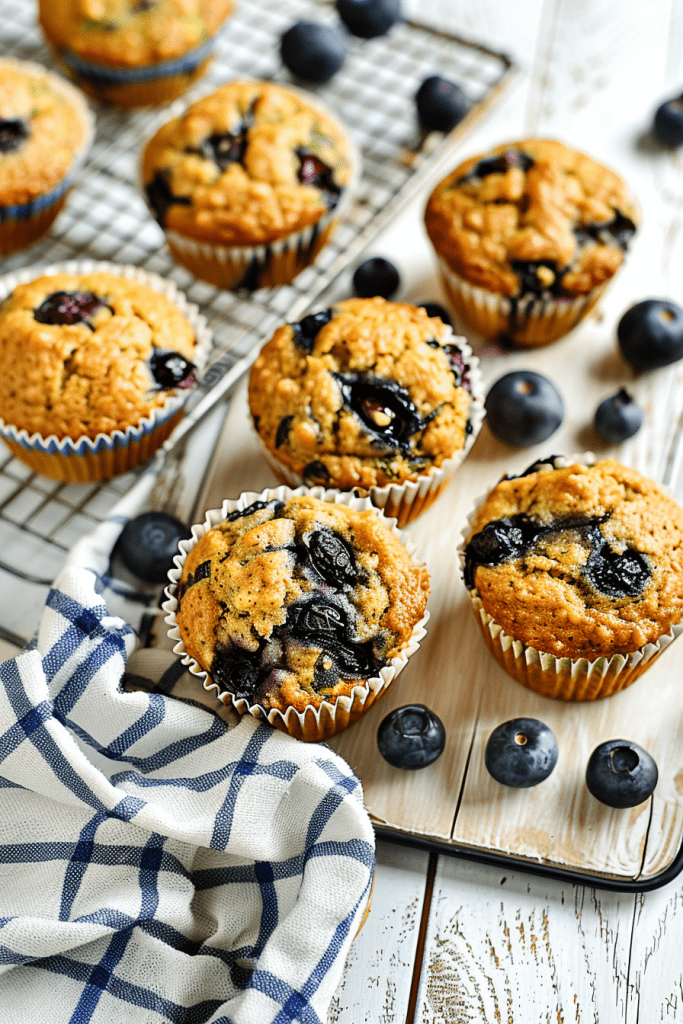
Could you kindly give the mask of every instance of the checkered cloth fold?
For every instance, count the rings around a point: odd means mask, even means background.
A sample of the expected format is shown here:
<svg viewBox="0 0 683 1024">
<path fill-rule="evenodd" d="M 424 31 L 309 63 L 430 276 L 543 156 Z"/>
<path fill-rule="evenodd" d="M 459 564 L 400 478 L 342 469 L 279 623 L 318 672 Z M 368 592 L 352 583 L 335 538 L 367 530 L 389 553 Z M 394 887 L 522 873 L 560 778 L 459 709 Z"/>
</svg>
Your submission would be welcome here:
<svg viewBox="0 0 683 1024">
<path fill-rule="evenodd" d="M 11 1024 L 203 1024 L 279 1024 L 324 1022 L 350 944 L 367 906 L 374 864 L 373 832 L 363 807 L 360 784 L 343 760 L 321 744 L 303 744 L 247 716 L 233 729 L 210 712 L 156 693 L 125 691 L 120 683 L 136 636 L 124 620 L 109 614 L 102 595 L 104 558 L 121 526 L 121 517 L 97 530 L 96 542 L 80 548 L 49 594 L 35 647 L 0 666 L 0 1019 Z"/>
</svg>

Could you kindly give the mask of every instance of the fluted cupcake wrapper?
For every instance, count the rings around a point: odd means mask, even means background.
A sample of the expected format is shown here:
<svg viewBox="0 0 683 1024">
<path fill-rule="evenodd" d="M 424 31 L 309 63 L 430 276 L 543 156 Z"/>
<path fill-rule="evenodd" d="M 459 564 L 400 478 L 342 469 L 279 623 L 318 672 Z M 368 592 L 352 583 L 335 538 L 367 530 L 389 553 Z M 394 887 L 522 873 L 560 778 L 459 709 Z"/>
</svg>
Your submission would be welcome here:
<svg viewBox="0 0 683 1024">
<path fill-rule="evenodd" d="M 566 701 L 590 701 L 610 696 L 630 686 L 683 631 L 683 622 L 675 624 L 655 641 L 646 644 L 630 653 L 599 657 L 595 659 L 558 657 L 511 637 L 485 608 L 477 589 L 468 590 L 478 626 L 489 649 L 500 666 L 515 680 L 540 695 Z M 459 568 L 464 572 L 466 540 L 474 524 L 478 510 L 488 496 L 488 492 L 480 496 L 469 515 L 458 545 Z M 589 465 L 597 461 L 591 452 L 562 459 L 562 464 L 571 465 L 575 463 Z"/>
<path fill-rule="evenodd" d="M 417 651 L 424 636 L 429 615 L 428 611 L 414 627 L 410 639 L 399 653 L 374 676 L 353 687 L 350 694 L 337 697 L 333 702 L 324 699 L 318 707 L 310 706 L 303 711 L 290 707 L 283 711 L 266 708 L 258 703 L 250 704 L 245 698 L 235 699 L 213 682 L 209 673 L 186 651 L 176 620 L 177 602 L 176 591 L 187 555 L 207 531 L 221 523 L 231 512 L 245 509 L 254 502 L 276 500 L 286 502 L 297 495 L 308 494 L 317 499 L 343 505 L 358 511 L 370 509 L 377 515 L 381 515 L 367 498 L 357 498 L 352 493 L 329 489 L 300 487 L 296 489 L 282 486 L 260 492 L 245 492 L 236 500 L 225 499 L 220 509 L 207 510 L 204 522 L 192 527 L 192 538 L 180 542 L 181 553 L 174 558 L 175 568 L 169 571 L 170 585 L 165 589 L 166 601 L 162 604 L 170 638 L 175 642 L 174 650 L 193 674 L 202 680 L 204 689 L 215 692 L 217 700 L 234 707 L 239 714 L 250 714 L 299 739 L 309 742 L 324 740 L 353 724 L 385 691 L 406 665 L 410 657 Z M 401 534 L 393 520 L 387 520 L 386 524 L 401 541 L 410 555 L 414 553 L 414 545 Z M 425 564 L 417 561 L 418 567 Z"/>
<path fill-rule="evenodd" d="M 456 344 L 463 356 L 470 380 L 472 400 L 469 411 L 470 432 L 466 436 L 463 448 L 444 460 L 441 465 L 419 475 L 417 479 L 398 484 L 371 487 L 366 491 L 372 503 L 388 517 L 396 519 L 399 528 L 403 528 L 431 506 L 445 488 L 473 446 L 485 418 L 484 389 L 478 359 L 465 339 L 454 335 L 450 326 L 445 325 L 440 341 L 441 345 Z M 267 460 L 277 477 L 289 486 L 298 487 L 305 483 L 303 478 L 288 466 L 281 462 L 267 447 L 257 432 L 259 443 Z M 362 488 L 355 488 L 355 493 L 359 492 Z"/>
<path fill-rule="evenodd" d="M 169 393 L 165 402 L 136 424 L 122 430 L 99 434 L 95 437 L 59 438 L 55 435 L 32 434 L 0 419 L 0 436 L 12 453 L 37 473 L 68 482 L 94 482 L 127 472 L 150 458 L 169 436 L 182 414 L 182 408 L 192 390 L 175 389 Z M 193 362 L 200 373 L 205 366 L 211 346 L 212 334 L 208 328 L 206 319 L 172 282 L 134 266 L 89 260 L 76 260 L 42 267 L 30 267 L 0 277 L 0 303 L 9 296 L 18 285 L 30 282 L 40 276 L 58 274 L 85 274 L 105 272 L 134 280 L 167 297 L 189 321 L 195 333 L 196 344 Z"/>
<path fill-rule="evenodd" d="M 26 72 L 46 81 L 52 90 L 62 95 L 72 108 L 76 110 L 82 122 L 84 131 L 84 141 L 76 154 L 65 177 L 50 190 L 26 202 L 0 206 L 0 255 L 7 255 L 34 243 L 47 232 L 61 210 L 76 176 L 84 164 L 93 141 L 95 130 L 95 120 L 82 94 L 64 79 L 36 63 L 27 61 L 16 61 L 10 58 L 0 58 L 0 71 L 5 68 Z"/>
<path fill-rule="evenodd" d="M 575 298 L 562 298 L 548 297 L 520 299 L 513 319 L 513 299 L 471 284 L 454 272 L 442 257 L 437 254 L 442 280 L 451 304 L 461 320 L 473 330 L 487 339 L 510 338 L 518 347 L 540 347 L 556 341 L 571 331 L 597 303 L 609 285 L 612 279 Z"/>
</svg>

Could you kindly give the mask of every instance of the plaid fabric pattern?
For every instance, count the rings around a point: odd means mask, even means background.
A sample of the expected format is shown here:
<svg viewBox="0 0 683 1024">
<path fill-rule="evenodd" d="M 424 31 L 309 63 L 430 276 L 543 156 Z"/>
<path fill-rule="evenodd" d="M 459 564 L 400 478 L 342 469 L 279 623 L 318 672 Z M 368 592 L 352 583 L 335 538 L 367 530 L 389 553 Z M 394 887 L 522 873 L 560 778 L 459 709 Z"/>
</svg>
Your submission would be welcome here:
<svg viewBox="0 0 683 1024">
<path fill-rule="evenodd" d="M 374 865 L 374 842 L 359 783 L 346 764 L 325 746 L 301 743 L 247 716 L 233 730 L 209 712 L 155 693 L 125 692 L 120 683 L 136 637 L 130 625 L 107 612 L 99 573 L 79 565 L 65 568 L 49 596 L 35 647 L 0 667 L 0 1019 L 11 1024 L 279 1024 L 324 1022 L 351 942 L 367 904 Z M 100 528 L 99 544 L 105 549 L 121 522 Z M 87 554 L 95 564 L 97 543 Z"/>
</svg>

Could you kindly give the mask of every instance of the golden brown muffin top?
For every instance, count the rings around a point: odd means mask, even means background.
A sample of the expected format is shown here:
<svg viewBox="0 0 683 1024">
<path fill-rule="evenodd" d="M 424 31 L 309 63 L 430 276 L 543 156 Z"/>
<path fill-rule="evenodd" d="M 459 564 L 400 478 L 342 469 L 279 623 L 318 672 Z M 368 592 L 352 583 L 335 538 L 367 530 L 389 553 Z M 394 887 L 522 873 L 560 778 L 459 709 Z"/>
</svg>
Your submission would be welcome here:
<svg viewBox="0 0 683 1024">
<path fill-rule="evenodd" d="M 623 253 L 639 222 L 638 208 L 624 181 L 615 173 L 584 154 L 554 140 L 528 139 L 499 146 L 486 153 L 466 160 L 437 185 L 428 201 L 425 214 L 426 229 L 433 245 L 453 271 L 472 284 L 509 297 L 531 294 L 567 297 L 585 294 L 612 277 L 623 261 Z"/>
<path fill-rule="evenodd" d="M 593 658 L 631 652 L 660 637 L 683 618 L 683 510 L 650 479 L 610 458 L 591 465 L 572 464 L 561 468 L 536 463 L 525 475 L 503 479 L 490 493 L 479 509 L 467 539 L 465 580 L 480 593 L 485 610 L 514 638 L 555 656 Z"/>
<path fill-rule="evenodd" d="M 415 625 L 423 618 L 430 586 L 426 569 L 415 565 L 398 538 L 374 510 L 359 511 L 304 495 L 286 501 L 256 502 L 208 531 L 187 555 L 178 589 L 179 601 L 176 619 L 186 650 L 224 691 L 267 708 L 302 710 L 350 693 L 353 687 L 374 676 L 409 644 Z"/>
<path fill-rule="evenodd" d="M 154 409 L 164 404 L 175 388 L 168 381 L 173 378 L 181 389 L 196 384 L 192 362 L 196 338 L 189 322 L 171 300 L 147 286 L 111 273 L 46 275 L 16 288 L 0 307 L 0 416 L 9 424 L 32 433 L 63 438 L 94 437 L 137 424 Z"/>
<path fill-rule="evenodd" d="M 89 132 L 87 107 L 77 90 L 35 65 L 11 60 L 0 60 L 0 206 L 26 203 L 58 185 L 70 170 L 75 158 L 86 142 Z"/>
<path fill-rule="evenodd" d="M 330 210 L 334 209 L 353 176 L 352 146 L 340 125 L 299 92 L 269 83 L 240 81 L 231 83 L 191 105 L 185 113 L 162 126 L 145 148 L 143 159 L 143 179 L 148 200 L 162 226 L 188 237 L 226 245 L 268 244 L 318 222 Z"/>
<path fill-rule="evenodd" d="M 346 489 L 413 480 L 461 450 L 465 443 L 471 404 L 470 381 L 458 344 L 462 344 L 438 318 L 430 318 L 422 307 L 376 299 L 349 299 L 294 324 L 282 325 L 262 350 L 252 368 L 249 385 L 250 410 L 260 437 L 274 456 L 310 484 L 325 484 Z"/>
<path fill-rule="evenodd" d="M 40 21 L 47 36 L 55 44 L 64 46 L 85 60 L 121 68 L 154 64 L 183 55 L 214 35 L 231 12 L 234 0 L 39 0 Z"/>
</svg>

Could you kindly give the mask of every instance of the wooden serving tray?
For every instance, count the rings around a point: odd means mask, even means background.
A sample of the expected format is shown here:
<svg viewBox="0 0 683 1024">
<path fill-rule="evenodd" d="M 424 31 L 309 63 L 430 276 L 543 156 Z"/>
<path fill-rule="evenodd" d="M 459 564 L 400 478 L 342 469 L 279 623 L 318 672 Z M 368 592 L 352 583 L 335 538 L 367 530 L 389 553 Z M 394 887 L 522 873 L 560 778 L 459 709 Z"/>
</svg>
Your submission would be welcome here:
<svg viewBox="0 0 683 1024">
<path fill-rule="evenodd" d="M 589 320 L 564 340 L 537 352 L 506 353 L 492 345 L 479 347 L 485 381 L 490 382 L 505 372 L 525 365 L 553 378 L 564 396 L 567 412 L 564 424 L 548 443 L 528 449 L 514 449 L 494 438 L 485 423 L 473 449 L 435 505 L 407 529 L 430 569 L 432 587 L 428 632 L 420 650 L 384 697 L 355 725 L 329 742 L 350 764 L 363 782 L 366 807 L 379 830 L 445 850 L 506 861 L 612 887 L 643 889 L 659 886 L 681 867 L 677 859 L 683 832 L 683 690 L 679 681 L 683 640 L 674 643 L 634 685 L 612 698 L 587 704 L 569 704 L 538 696 L 511 680 L 490 655 L 480 634 L 458 568 L 456 547 L 463 524 L 476 499 L 506 472 L 520 472 L 539 457 L 595 449 L 597 440 L 586 420 L 606 393 L 616 390 L 615 378 L 630 374 L 597 321 Z M 486 772 L 483 756 L 487 737 L 497 724 L 518 716 L 538 718 L 553 728 L 559 744 L 559 763 L 550 778 L 534 788 L 518 790 L 497 784 Z M 223 498 L 277 484 L 258 447 L 250 422 L 244 384 L 232 402 L 200 502 L 203 508 L 219 506 Z M 653 797 L 636 808 L 623 810 L 608 808 L 590 795 L 583 780 L 589 755 L 600 742 L 615 738 L 633 740 L 650 752 L 659 766 L 659 782 Z M 432 766 L 415 772 L 393 768 L 377 753 L 376 734 L 379 723 L 392 708 L 413 702 L 425 703 L 443 719 L 447 734 L 446 751 Z M 597 451 L 599 458 L 611 454 L 660 481 L 675 460 L 671 427 L 655 421 L 667 415 L 664 389 L 673 394 L 679 367 L 630 382 L 642 405 L 648 409 L 649 424 L 627 445 Z"/>
</svg>

